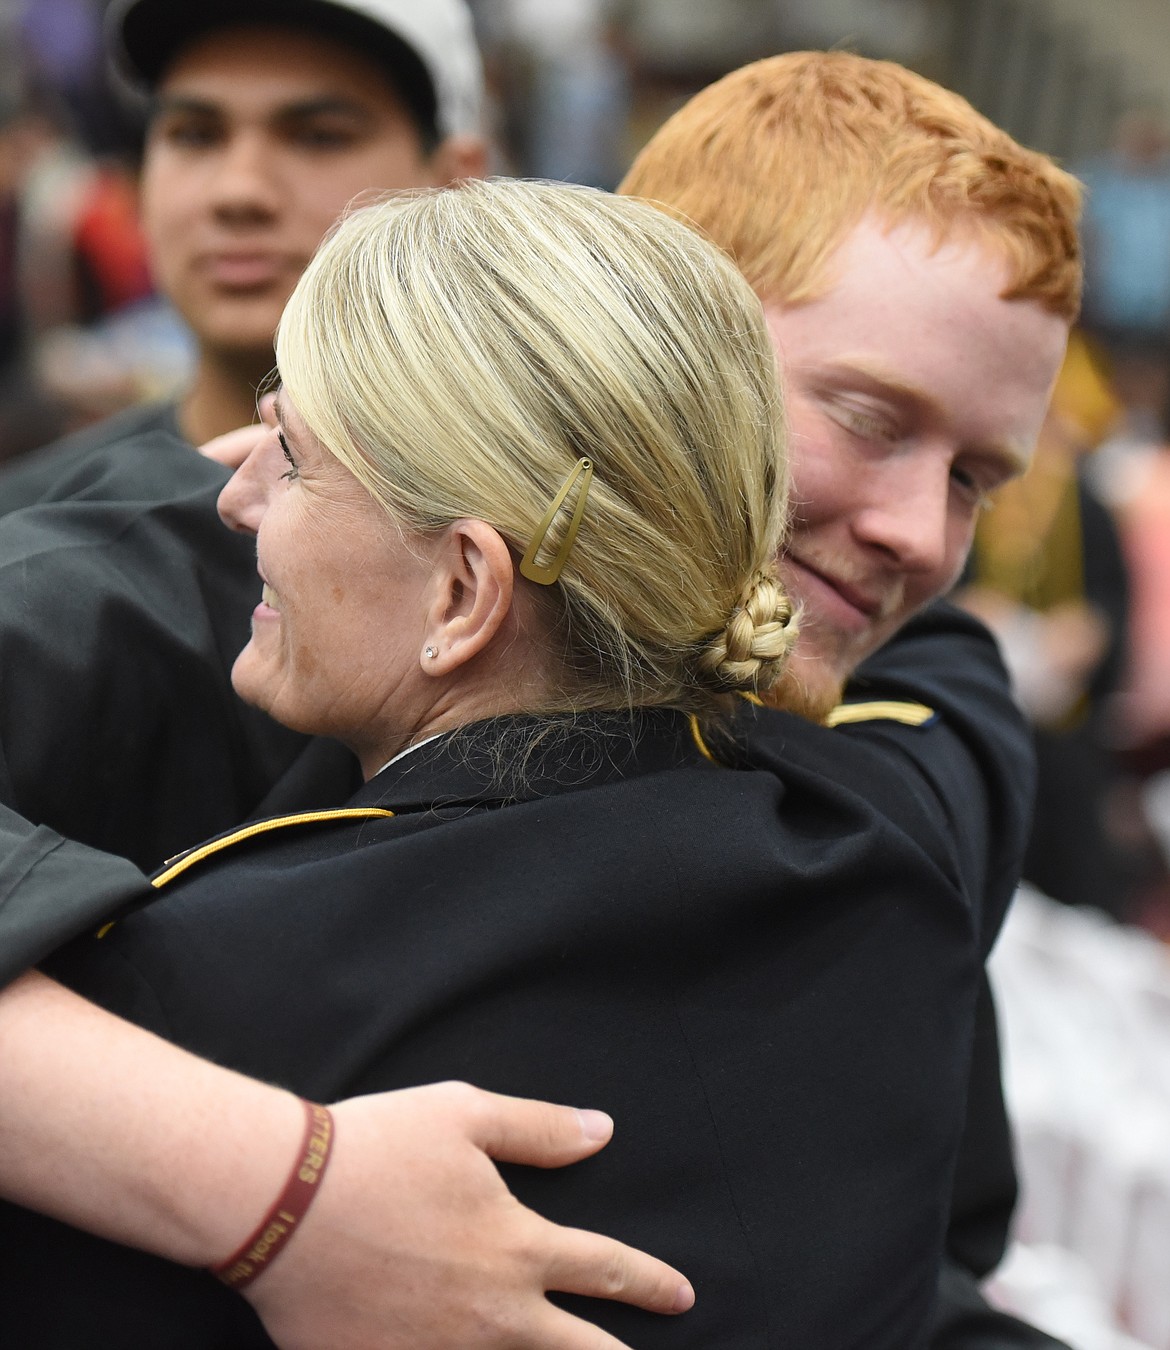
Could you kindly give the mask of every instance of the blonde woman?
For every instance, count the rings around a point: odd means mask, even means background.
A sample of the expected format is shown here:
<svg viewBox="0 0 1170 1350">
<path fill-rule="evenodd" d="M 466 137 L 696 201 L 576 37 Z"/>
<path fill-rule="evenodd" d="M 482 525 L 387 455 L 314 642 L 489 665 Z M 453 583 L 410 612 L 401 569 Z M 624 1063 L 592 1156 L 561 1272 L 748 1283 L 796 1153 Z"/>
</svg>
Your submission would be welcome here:
<svg viewBox="0 0 1170 1350">
<path fill-rule="evenodd" d="M 781 401 L 760 305 L 725 256 L 649 206 L 568 187 L 496 182 L 385 203 L 350 216 L 308 269 L 282 319 L 277 350 L 283 384 L 272 429 L 220 498 L 225 522 L 256 537 L 259 602 L 233 677 L 238 692 L 288 726 L 343 741 L 365 780 L 351 800 L 260 822 L 182 854 L 154 878 L 153 903 L 61 953 L 54 974 L 199 1053 L 292 1089 L 306 1099 L 305 1149 L 256 1232 L 210 1274 L 181 1270 L 8 1208 L 0 1218 L 7 1263 L 6 1318 L 36 1328 L 40 1346 L 244 1347 L 269 1344 L 253 1313 L 233 1295 L 279 1259 L 327 1178 L 333 1123 L 320 1101 L 456 1076 L 502 1091 L 598 1103 L 622 1123 L 605 1155 L 561 1175 L 515 1174 L 516 1192 L 561 1222 L 598 1228 L 664 1256 L 694 1279 L 699 1303 L 685 1318 L 663 1320 L 616 1306 L 578 1307 L 605 1331 L 578 1324 L 580 1346 L 727 1346 L 915 1346 L 930 1312 L 961 1108 L 977 962 L 961 855 L 966 842 L 909 743 L 893 755 L 886 736 L 841 735 L 762 709 L 741 743 L 742 700 L 776 688 L 797 626 L 774 569 L 787 511 Z M 45 1298 L 66 1259 L 72 1299 Z M 570 1335 L 566 1312 L 549 1304 L 549 1334 Z"/>
</svg>

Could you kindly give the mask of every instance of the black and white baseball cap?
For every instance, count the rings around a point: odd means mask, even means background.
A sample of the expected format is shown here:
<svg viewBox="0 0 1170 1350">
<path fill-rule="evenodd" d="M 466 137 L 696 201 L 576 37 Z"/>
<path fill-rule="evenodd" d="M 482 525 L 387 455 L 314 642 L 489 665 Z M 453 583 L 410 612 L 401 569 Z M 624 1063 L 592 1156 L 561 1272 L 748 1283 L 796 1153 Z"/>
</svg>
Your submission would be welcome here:
<svg viewBox="0 0 1170 1350">
<path fill-rule="evenodd" d="M 223 26 L 262 23 L 303 28 L 337 38 L 384 65 L 425 129 L 432 126 L 438 137 L 481 130 L 483 75 L 471 17 L 464 0 L 116 0 L 107 14 L 107 31 L 112 58 L 120 74 L 137 90 L 151 91 L 183 48 L 205 32 Z"/>
</svg>

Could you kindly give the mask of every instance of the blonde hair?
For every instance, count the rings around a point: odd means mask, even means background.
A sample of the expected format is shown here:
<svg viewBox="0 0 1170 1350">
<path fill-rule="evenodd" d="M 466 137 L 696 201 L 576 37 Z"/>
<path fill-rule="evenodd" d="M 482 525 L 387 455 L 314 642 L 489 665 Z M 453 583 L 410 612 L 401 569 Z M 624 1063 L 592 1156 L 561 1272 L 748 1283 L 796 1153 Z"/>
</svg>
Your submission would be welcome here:
<svg viewBox="0 0 1170 1350">
<path fill-rule="evenodd" d="M 655 201 L 697 225 L 732 256 L 759 295 L 778 304 L 796 304 L 816 298 L 832 286 L 831 259 L 847 235 L 871 211 L 889 226 L 920 220 L 941 240 L 952 230 L 973 229 L 1007 259 L 1011 279 L 1003 299 L 1031 299 L 1071 322 L 1079 310 L 1083 261 L 1077 233 L 1081 185 L 1046 156 L 1020 146 L 956 94 L 895 64 L 840 52 L 798 52 L 770 58 L 742 68 L 702 91 L 664 124 L 636 159 L 618 191 Z"/>
<path fill-rule="evenodd" d="M 727 690 L 766 690 L 780 677 L 796 626 L 774 567 L 786 517 L 787 479 L 781 401 L 773 353 L 759 303 L 730 261 L 698 235 L 644 204 L 565 185 L 498 180 L 388 200 L 350 215 L 316 255 L 287 306 L 278 331 L 277 357 L 284 388 L 310 431 L 407 527 L 425 532 L 466 516 L 490 522 L 518 554 L 526 550 L 551 502 L 582 456 L 595 465 L 581 524 L 556 585 L 540 589 L 562 660 L 562 687 L 549 698 L 575 708 L 665 705 L 713 713 Z M 549 531 L 541 554 L 555 554 L 576 501 L 572 493 Z"/>
</svg>

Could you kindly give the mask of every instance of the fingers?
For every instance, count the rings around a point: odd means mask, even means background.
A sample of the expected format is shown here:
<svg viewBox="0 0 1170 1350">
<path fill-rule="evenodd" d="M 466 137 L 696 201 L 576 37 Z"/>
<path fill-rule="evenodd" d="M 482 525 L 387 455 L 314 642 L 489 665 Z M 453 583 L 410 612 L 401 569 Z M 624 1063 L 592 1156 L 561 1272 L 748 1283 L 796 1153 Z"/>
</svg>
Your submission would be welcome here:
<svg viewBox="0 0 1170 1350">
<path fill-rule="evenodd" d="M 547 1303 L 547 1313 L 541 1316 L 533 1328 L 531 1341 L 525 1340 L 524 1344 L 546 1350 L 629 1350 L 628 1346 L 600 1328 Z"/>
<path fill-rule="evenodd" d="M 445 1084 L 441 1087 L 451 1095 L 462 1095 L 470 1140 L 497 1161 L 544 1167 L 564 1166 L 595 1153 L 609 1141 L 613 1131 L 613 1120 L 602 1112 L 576 1109 L 528 1099 L 514 1098 L 486 1092 L 461 1084 Z"/>
<path fill-rule="evenodd" d="M 546 1289 L 627 1302 L 654 1312 L 671 1313 L 686 1311 L 694 1302 L 694 1290 L 679 1272 L 653 1257 L 605 1237 L 573 1229 L 563 1229 L 538 1218 L 541 1227 L 538 1245 Z M 469 1114 L 469 1138 L 495 1160 L 548 1167 L 562 1166 L 594 1153 L 611 1138 L 613 1122 L 606 1114 L 493 1094 L 461 1084 L 443 1084 L 441 1089 L 464 1097 L 464 1108 Z"/>
<path fill-rule="evenodd" d="M 243 463 L 257 443 L 266 433 L 266 428 L 262 426 L 250 426 L 229 432 L 215 438 L 199 447 L 199 453 L 234 470 Z"/>
<path fill-rule="evenodd" d="M 620 1301 L 657 1313 L 677 1313 L 687 1311 L 695 1301 L 694 1289 L 681 1274 L 665 1263 L 615 1240 L 579 1230 L 559 1228 L 551 1224 L 545 1224 L 541 1242 L 546 1288 L 561 1292 Z"/>
</svg>

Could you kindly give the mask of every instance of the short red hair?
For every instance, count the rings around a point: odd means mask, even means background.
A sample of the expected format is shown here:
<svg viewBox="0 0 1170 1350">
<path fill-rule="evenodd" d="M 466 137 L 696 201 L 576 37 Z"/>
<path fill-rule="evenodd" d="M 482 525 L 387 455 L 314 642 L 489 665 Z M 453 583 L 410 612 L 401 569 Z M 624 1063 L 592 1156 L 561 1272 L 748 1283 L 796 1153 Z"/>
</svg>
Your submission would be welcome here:
<svg viewBox="0 0 1170 1350">
<path fill-rule="evenodd" d="M 1003 298 L 1033 300 L 1071 322 L 1080 308 L 1082 258 L 1077 230 L 1081 185 L 1046 156 L 1022 147 L 956 94 L 895 64 L 840 52 L 801 52 L 773 57 L 742 68 L 699 93 L 664 125 L 641 152 L 618 191 L 652 200 L 697 225 L 732 255 L 761 298 L 787 305 L 809 300 L 831 287 L 830 259 L 863 216 L 872 212 L 892 225 L 922 220 L 942 239 L 956 229 L 973 229 L 1007 257 L 1011 279 Z"/>
</svg>

